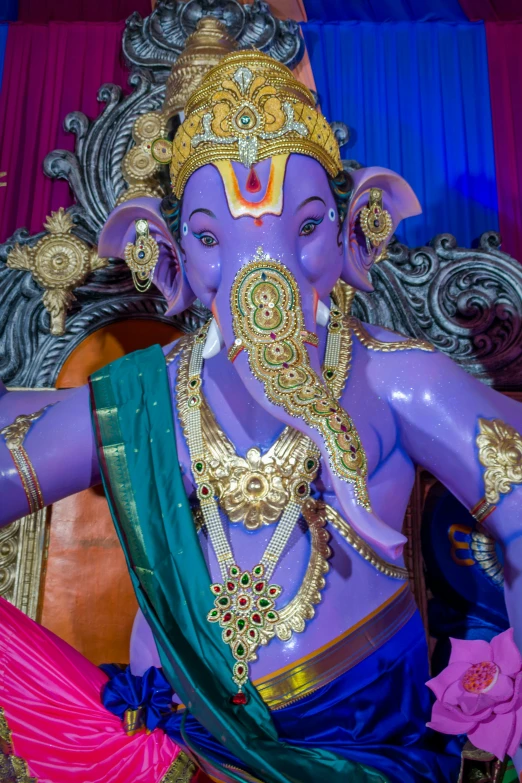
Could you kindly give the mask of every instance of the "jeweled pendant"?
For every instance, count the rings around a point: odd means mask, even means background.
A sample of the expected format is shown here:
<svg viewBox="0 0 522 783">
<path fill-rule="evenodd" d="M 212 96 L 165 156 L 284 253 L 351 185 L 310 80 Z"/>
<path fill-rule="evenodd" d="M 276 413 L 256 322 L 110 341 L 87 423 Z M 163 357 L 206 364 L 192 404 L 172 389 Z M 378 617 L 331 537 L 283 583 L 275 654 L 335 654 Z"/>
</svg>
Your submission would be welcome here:
<svg viewBox="0 0 522 783">
<path fill-rule="evenodd" d="M 223 641 L 230 646 L 235 662 L 232 675 L 233 682 L 239 687 L 239 692 L 231 699 L 234 704 L 247 704 L 247 698 L 242 692 L 241 688 L 248 680 L 248 662 L 252 657 L 259 643 L 260 637 L 259 629 L 273 626 L 280 617 L 274 609 L 274 602 L 283 590 L 278 585 L 268 584 L 267 580 L 262 578 L 265 572 L 263 564 L 255 565 L 251 572 L 242 570 L 235 564 L 228 569 L 228 577 L 224 584 L 216 583 L 210 586 L 214 599 L 214 608 L 206 615 L 209 622 L 218 623 L 223 630 L 222 637 Z"/>
</svg>

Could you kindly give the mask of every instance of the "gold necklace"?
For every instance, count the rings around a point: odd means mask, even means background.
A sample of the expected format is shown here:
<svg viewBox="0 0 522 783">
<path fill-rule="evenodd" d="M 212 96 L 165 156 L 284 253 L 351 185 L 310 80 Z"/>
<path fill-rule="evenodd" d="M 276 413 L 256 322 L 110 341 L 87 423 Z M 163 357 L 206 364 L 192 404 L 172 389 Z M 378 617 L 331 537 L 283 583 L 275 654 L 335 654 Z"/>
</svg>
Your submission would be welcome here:
<svg viewBox="0 0 522 783">
<path fill-rule="evenodd" d="M 232 523 L 242 522 L 248 530 L 255 530 L 278 521 L 291 498 L 291 488 L 294 484 L 306 455 L 315 447 L 309 438 L 291 427 L 286 427 L 276 441 L 263 455 L 258 447 L 249 449 L 245 458 L 237 455 L 234 446 L 219 426 L 205 398 L 202 394 L 201 421 L 203 438 L 208 456 L 208 475 L 213 485 L 219 504 Z M 332 305 L 328 327 L 328 335 L 323 372 L 324 379 L 331 392 L 339 399 L 345 387 L 351 360 L 351 332 L 346 320 L 336 307 Z M 311 477 L 309 472 L 301 476 L 303 480 L 314 481 L 319 465 Z M 182 394 L 184 387 L 181 383 L 179 387 Z"/>
</svg>

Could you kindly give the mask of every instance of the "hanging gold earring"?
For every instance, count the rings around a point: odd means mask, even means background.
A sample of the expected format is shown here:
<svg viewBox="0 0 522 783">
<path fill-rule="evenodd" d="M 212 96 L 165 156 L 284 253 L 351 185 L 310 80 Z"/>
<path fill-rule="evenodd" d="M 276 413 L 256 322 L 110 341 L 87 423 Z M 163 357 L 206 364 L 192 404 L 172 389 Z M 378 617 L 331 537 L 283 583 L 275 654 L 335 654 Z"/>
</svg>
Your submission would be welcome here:
<svg viewBox="0 0 522 783">
<path fill-rule="evenodd" d="M 362 209 L 360 215 L 360 222 L 361 228 L 365 236 L 368 252 L 377 247 L 387 239 L 393 230 L 393 224 L 391 216 L 387 210 L 383 208 L 382 195 L 382 190 L 378 188 L 371 188 L 368 206 Z"/>
<path fill-rule="evenodd" d="M 159 247 L 157 241 L 149 234 L 149 225 L 147 219 L 139 219 L 135 221 L 136 237 L 135 243 L 127 243 L 125 250 L 125 260 L 132 272 L 133 281 L 136 288 L 139 292 L 145 292 L 150 288 L 152 281 L 152 275 L 159 257 Z"/>
</svg>

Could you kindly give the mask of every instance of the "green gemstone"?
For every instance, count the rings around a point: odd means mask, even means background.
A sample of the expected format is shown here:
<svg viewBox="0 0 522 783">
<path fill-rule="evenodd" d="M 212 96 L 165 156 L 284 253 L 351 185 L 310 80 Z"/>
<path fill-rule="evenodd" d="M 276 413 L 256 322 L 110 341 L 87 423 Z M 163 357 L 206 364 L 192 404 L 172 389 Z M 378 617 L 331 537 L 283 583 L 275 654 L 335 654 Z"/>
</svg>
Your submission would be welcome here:
<svg viewBox="0 0 522 783">
<path fill-rule="evenodd" d="M 267 619 L 271 620 L 275 620 L 276 619 L 276 615 L 272 612 L 268 612 L 267 615 Z"/>
<path fill-rule="evenodd" d="M 197 462 L 195 466 L 197 472 L 202 472 L 203 468 L 203 464 L 201 462 Z"/>
<path fill-rule="evenodd" d="M 239 619 L 237 623 L 237 626 L 240 631 L 244 629 L 245 625 L 246 624 L 244 619 Z"/>
<path fill-rule="evenodd" d="M 241 579 L 241 584 L 244 585 L 248 585 L 250 581 L 248 574 L 244 574 Z"/>
<path fill-rule="evenodd" d="M 270 602 L 266 599 L 262 599 L 259 601 L 259 605 L 261 608 L 265 608 L 269 606 L 270 604 Z"/>
<path fill-rule="evenodd" d="M 327 370 L 326 373 L 325 372 L 327 378 L 332 378 L 334 374 L 334 371 L 332 370 Z"/>
<path fill-rule="evenodd" d="M 309 459 L 306 464 L 306 468 L 309 472 L 310 471 L 314 468 L 316 464 L 315 461 L 310 459 L 310 461 Z"/>
<path fill-rule="evenodd" d="M 245 653 L 244 647 L 240 644 L 236 649 L 236 653 L 238 657 L 243 657 Z"/>
<path fill-rule="evenodd" d="M 223 606 L 227 606 L 229 602 L 229 598 L 227 597 L 223 597 L 218 600 L 218 603 Z"/>
</svg>

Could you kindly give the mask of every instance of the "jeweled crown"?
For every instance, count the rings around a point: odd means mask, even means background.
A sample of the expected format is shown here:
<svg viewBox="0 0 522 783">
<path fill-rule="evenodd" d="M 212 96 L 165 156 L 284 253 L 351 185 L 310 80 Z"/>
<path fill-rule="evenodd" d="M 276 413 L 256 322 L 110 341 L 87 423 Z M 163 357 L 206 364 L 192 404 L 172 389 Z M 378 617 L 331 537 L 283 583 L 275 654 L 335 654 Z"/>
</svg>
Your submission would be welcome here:
<svg viewBox="0 0 522 783">
<path fill-rule="evenodd" d="M 163 140 L 157 140 L 153 145 L 153 154 L 162 163 L 170 162 L 171 181 L 175 195 L 180 199 L 189 176 L 200 167 L 217 160 L 236 160 L 249 167 L 260 160 L 283 153 L 300 153 L 313 157 L 322 164 L 330 176 L 335 176 L 341 169 L 339 148 L 333 132 L 323 115 L 316 110 L 312 93 L 298 81 L 287 67 L 267 55 L 255 50 L 246 50 L 229 54 L 205 76 L 201 84 L 190 96 L 185 108 L 185 119 L 179 128 L 171 145 Z"/>
</svg>

